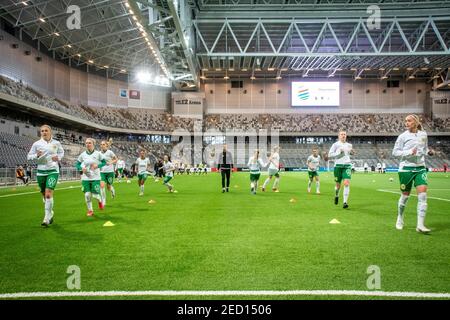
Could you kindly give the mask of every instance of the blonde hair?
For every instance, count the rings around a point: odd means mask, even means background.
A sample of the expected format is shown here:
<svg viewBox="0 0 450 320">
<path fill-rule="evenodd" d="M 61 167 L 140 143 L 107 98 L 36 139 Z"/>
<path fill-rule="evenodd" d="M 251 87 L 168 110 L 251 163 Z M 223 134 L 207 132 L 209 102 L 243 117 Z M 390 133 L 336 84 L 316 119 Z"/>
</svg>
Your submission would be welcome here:
<svg viewBox="0 0 450 320">
<path fill-rule="evenodd" d="M 258 161 L 257 160 L 259 157 L 259 149 L 255 149 L 253 155 L 254 161 Z"/>
<path fill-rule="evenodd" d="M 85 142 L 90 141 L 92 142 L 95 147 L 96 141 L 96 140 L 92 138 L 86 138 Z"/>
<path fill-rule="evenodd" d="M 44 128 L 45 127 L 49 129 L 51 133 L 52 131 L 52 129 L 49 125 L 45 124 L 41 126 L 40 125 L 40 129 Z"/>
<path fill-rule="evenodd" d="M 409 114 L 411 115 L 406 116 L 405 120 L 406 119 L 410 117 L 413 118 L 416 123 L 418 131 L 419 130 L 423 130 L 422 124 L 420 119 L 417 115 L 413 114 Z"/>
<path fill-rule="evenodd" d="M 110 148 L 112 144 L 112 140 L 113 142 L 112 138 L 107 139 L 109 140 L 102 140 L 101 143 L 105 143 L 106 144 L 108 148 Z"/>
</svg>

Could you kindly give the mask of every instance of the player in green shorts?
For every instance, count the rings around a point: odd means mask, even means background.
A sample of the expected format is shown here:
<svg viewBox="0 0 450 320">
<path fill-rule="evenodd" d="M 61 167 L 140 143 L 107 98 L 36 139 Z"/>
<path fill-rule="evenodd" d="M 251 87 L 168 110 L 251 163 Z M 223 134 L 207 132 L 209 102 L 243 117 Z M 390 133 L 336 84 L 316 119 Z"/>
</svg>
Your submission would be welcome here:
<svg viewBox="0 0 450 320">
<path fill-rule="evenodd" d="M 82 191 L 85 195 L 85 200 L 88 210 L 86 215 L 90 217 L 94 215 L 92 203 L 92 198 L 97 199 L 100 211 L 104 209 L 104 204 L 101 193 L 101 187 L 100 183 L 101 179 L 100 171 L 106 164 L 103 154 L 95 149 L 95 140 L 91 138 L 87 138 L 85 142 L 86 149 L 78 158 L 76 164 L 76 168 L 82 173 L 81 177 L 82 185 Z"/>
<path fill-rule="evenodd" d="M 280 177 L 280 163 L 279 148 L 278 146 L 274 146 L 271 154 L 268 160 L 269 162 L 268 172 L 269 176 L 268 176 L 263 184 L 262 189 L 263 192 L 265 192 L 267 186 L 270 182 L 272 178 L 272 177 L 276 177 L 272 187 L 272 191 L 275 192 L 279 192 L 278 185 L 279 187 Z"/>
<path fill-rule="evenodd" d="M 33 144 L 27 156 L 27 160 L 36 160 L 38 165 L 37 168 L 37 181 L 42 195 L 45 208 L 45 213 L 43 221 L 41 224 L 43 227 L 47 227 L 53 223 L 53 207 L 54 203 L 53 196 L 54 190 L 57 184 L 59 173 L 59 167 L 58 162 L 60 162 L 64 155 L 64 151 L 60 143 L 52 137 L 52 131 L 51 127 L 47 125 L 40 126 L 41 139 L 33 143 Z"/>
<path fill-rule="evenodd" d="M 112 142 L 112 138 L 107 141 L 105 140 L 100 143 L 101 152 L 107 164 L 101 168 L 101 193 L 104 207 L 106 204 L 106 195 L 105 184 L 107 189 L 111 192 L 111 195 L 114 200 L 115 196 L 115 190 L 113 186 L 114 176 L 114 164 L 116 164 L 118 159 L 117 158 L 113 151 L 110 150 Z"/>
<path fill-rule="evenodd" d="M 259 150 L 255 150 L 253 156 L 249 158 L 248 164 L 247 165 L 250 171 L 250 179 L 251 193 L 256 196 L 256 192 L 258 187 L 259 178 L 260 180 L 261 169 L 267 165 L 262 162 L 262 161 L 259 156 Z"/>
<path fill-rule="evenodd" d="M 318 171 L 320 164 L 321 157 L 320 157 L 318 148 L 314 147 L 312 151 L 313 153 L 307 159 L 308 173 L 309 179 L 308 183 L 308 187 L 307 189 L 309 194 L 311 191 L 311 185 L 314 179 L 315 179 L 316 183 L 316 194 L 320 194 L 320 184 Z"/>
<path fill-rule="evenodd" d="M 427 233 L 431 231 L 424 224 L 427 207 L 427 184 L 428 186 L 427 170 L 425 164 L 425 155 L 434 156 L 434 151 L 428 148 L 427 133 L 423 131 L 420 119 L 417 115 L 408 115 L 405 119 L 405 125 L 407 130 L 398 137 L 393 150 L 393 156 L 400 158 L 399 172 L 400 188 L 402 193 L 398 202 L 398 214 L 396 224 L 397 230 L 402 230 L 404 226 L 404 209 L 409 198 L 412 187 L 416 188 L 418 200 L 417 209 L 417 223 L 416 232 Z"/>
<path fill-rule="evenodd" d="M 165 174 L 164 181 L 163 179 L 163 184 L 167 186 L 169 192 L 175 192 L 173 185 L 172 185 L 168 182 L 172 180 L 174 175 L 175 167 L 170 160 L 169 156 L 167 155 L 165 155 L 163 161 L 163 170 Z"/>
<path fill-rule="evenodd" d="M 117 170 L 117 174 L 118 182 L 121 182 L 122 179 L 125 166 L 125 161 L 121 158 L 123 157 L 118 157 L 118 159 L 116 163 Z"/>
<path fill-rule="evenodd" d="M 352 166 L 350 156 L 355 153 L 353 149 L 351 144 L 347 142 L 347 135 L 345 130 L 340 130 L 338 136 L 338 141 L 334 143 L 331 147 L 329 151 L 328 158 L 332 159 L 335 163 L 334 173 L 335 183 L 336 181 L 335 190 L 335 196 L 334 203 L 337 205 L 339 201 L 339 194 L 342 182 L 344 184 L 343 201 L 343 208 L 346 209 L 349 207 L 347 202 L 349 197 L 350 188 L 351 172 Z"/>
<path fill-rule="evenodd" d="M 143 196 L 144 194 L 144 185 L 149 173 L 148 169 L 150 165 L 150 160 L 146 156 L 146 151 L 142 149 L 141 149 L 139 153 L 139 156 L 135 162 L 138 179 L 138 184 L 140 189 L 139 196 Z"/>
</svg>

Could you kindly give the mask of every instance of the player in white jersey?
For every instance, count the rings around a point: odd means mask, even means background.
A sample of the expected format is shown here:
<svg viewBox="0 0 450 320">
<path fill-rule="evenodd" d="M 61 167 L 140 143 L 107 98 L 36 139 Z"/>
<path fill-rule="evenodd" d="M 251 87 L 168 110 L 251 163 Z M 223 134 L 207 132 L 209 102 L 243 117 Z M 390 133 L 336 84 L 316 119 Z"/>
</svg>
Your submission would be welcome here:
<svg viewBox="0 0 450 320">
<path fill-rule="evenodd" d="M 140 188 L 140 191 L 139 196 L 143 196 L 144 194 L 144 188 L 145 182 L 149 174 L 149 170 L 148 169 L 150 165 L 150 159 L 146 157 L 146 153 L 145 150 L 140 150 L 139 155 L 135 163 L 136 164 L 136 168 L 138 179 L 138 184 Z"/>
<path fill-rule="evenodd" d="M 273 176 L 275 176 L 275 180 L 273 185 L 272 187 L 272 191 L 276 192 L 280 192 L 278 188 L 280 179 L 279 170 L 280 165 L 279 146 L 274 146 L 271 154 L 268 160 L 269 162 L 268 172 L 269 176 L 265 181 L 262 187 L 262 191 L 265 192 L 266 187 L 270 182 Z"/>
<path fill-rule="evenodd" d="M 82 172 L 81 178 L 82 186 L 82 190 L 85 195 L 85 201 L 88 209 L 87 214 L 89 217 L 94 215 L 92 204 L 92 197 L 98 200 L 98 206 L 101 211 L 104 207 L 100 187 L 101 176 L 100 171 L 106 164 L 103 154 L 95 149 L 95 140 L 91 138 L 87 138 L 85 142 L 86 150 L 79 155 L 76 164 L 76 168 Z"/>
<path fill-rule="evenodd" d="M 258 182 L 260 177 L 261 171 L 262 168 L 266 166 L 263 162 L 259 156 L 259 150 L 255 150 L 254 155 L 250 157 L 247 165 L 250 171 L 250 179 L 251 193 L 255 195 L 258 187 Z"/>
<path fill-rule="evenodd" d="M 64 151 L 60 143 L 52 138 L 52 131 L 51 127 L 47 125 L 40 126 L 41 139 L 33 143 L 27 157 L 28 160 L 37 160 L 37 180 L 43 199 L 45 210 L 45 214 L 41 226 L 46 227 L 53 223 L 53 207 L 54 203 L 53 196 L 54 190 L 57 184 L 59 173 L 59 167 L 58 162 L 60 162 L 64 155 Z"/>
<path fill-rule="evenodd" d="M 345 130 L 340 130 L 338 136 L 338 141 L 334 143 L 331 147 L 329 151 L 328 157 L 335 161 L 334 174 L 336 184 L 335 187 L 335 199 L 334 203 L 337 205 L 339 201 L 339 194 L 342 181 L 344 185 L 343 200 L 344 203 L 343 206 L 344 209 L 348 208 L 348 200 L 350 189 L 350 183 L 352 166 L 350 156 L 354 154 L 353 146 L 345 140 L 347 140 L 347 135 Z"/>
<path fill-rule="evenodd" d="M 311 191 L 311 185 L 314 179 L 315 179 L 316 183 L 316 194 L 320 194 L 320 187 L 319 174 L 318 172 L 320 164 L 321 156 L 319 155 L 319 151 L 317 147 L 314 147 L 312 151 L 312 155 L 310 155 L 307 159 L 308 173 L 309 179 L 308 183 L 308 187 L 307 189 L 309 194 Z"/>
<path fill-rule="evenodd" d="M 168 155 L 165 155 L 164 158 L 163 164 L 163 168 L 165 175 L 163 182 L 163 184 L 167 186 L 169 192 L 174 192 L 174 190 L 173 185 L 172 185 L 168 182 L 171 181 L 173 179 L 174 175 L 175 167 L 170 160 Z"/>
<path fill-rule="evenodd" d="M 125 161 L 121 158 L 123 157 L 118 157 L 118 159 L 116 165 L 117 174 L 118 182 L 121 182 L 121 180 L 123 176 L 123 172 L 125 168 Z"/>
<path fill-rule="evenodd" d="M 117 158 L 113 151 L 109 149 L 112 143 L 112 139 L 108 140 L 110 141 L 103 140 L 100 145 L 101 149 L 101 152 L 106 161 L 106 165 L 101 168 L 101 194 L 104 207 L 106 204 L 106 196 L 105 183 L 106 187 L 111 193 L 112 198 L 115 198 L 115 190 L 113 186 L 114 178 L 114 166 L 117 162 Z"/>
<path fill-rule="evenodd" d="M 405 119 L 405 125 L 407 130 L 398 137 L 393 150 L 393 156 L 400 158 L 399 172 L 400 188 L 402 193 L 398 202 L 398 215 L 396 225 L 397 230 L 402 230 L 404 225 L 404 210 L 410 194 L 413 184 L 416 188 L 418 200 L 417 209 L 417 223 L 416 232 L 431 232 L 424 224 L 427 207 L 427 170 L 425 164 L 425 155 L 434 155 L 434 151 L 428 148 L 427 134 L 423 129 L 419 117 L 415 115 L 408 115 Z"/>
<path fill-rule="evenodd" d="M 364 162 L 364 173 L 368 173 L 369 167 L 368 163 L 366 162 Z"/>
</svg>

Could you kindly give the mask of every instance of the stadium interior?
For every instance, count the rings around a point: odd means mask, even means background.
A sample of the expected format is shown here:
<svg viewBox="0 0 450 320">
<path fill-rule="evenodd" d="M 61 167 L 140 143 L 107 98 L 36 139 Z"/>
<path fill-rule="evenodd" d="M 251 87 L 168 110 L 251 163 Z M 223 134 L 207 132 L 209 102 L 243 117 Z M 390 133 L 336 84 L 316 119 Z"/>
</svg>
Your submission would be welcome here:
<svg viewBox="0 0 450 320">
<path fill-rule="evenodd" d="M 449 275 L 449 253 L 450 79 L 450 0 L 0 0 L 0 212 L 0 261 L 0 298 L 152 298 L 206 299 L 217 298 L 350 298 L 363 299 L 450 298 Z M 110 149 L 126 162 L 125 180 L 117 167 L 100 175 L 101 154 L 86 149 L 86 138 L 112 142 Z M 172 175 L 170 160 L 154 167 L 167 154 L 177 167 L 181 162 L 190 169 L 200 164 L 221 174 Z M 421 125 L 426 134 L 411 129 L 411 149 L 402 149 L 393 157 L 394 145 L 404 131 L 407 115 L 410 123 Z M 266 160 L 274 146 L 279 146 L 279 164 L 271 157 L 263 169 L 248 161 L 258 147 Z M 57 162 L 58 145 L 39 141 L 43 124 L 51 126 L 53 137 L 63 145 L 64 158 Z M 67 267 L 76 265 L 83 269 L 83 289 L 69 286 Z M 340 142 L 341 163 L 327 159 L 342 129 L 346 131 L 350 145 Z M 365 277 L 378 265 L 383 269 L 383 287 L 370 287 Z M 217 163 L 230 156 L 221 150 L 226 143 L 234 158 L 234 169 Z M 46 145 L 28 158 L 41 160 L 39 175 L 36 160 L 26 160 L 33 145 Z M 318 167 L 309 167 L 313 148 L 319 149 Z M 27 165 L 31 180 L 18 175 L 18 167 Z M 144 158 L 136 160 L 143 149 L 151 164 Z"/>
<path fill-rule="evenodd" d="M 450 26 L 449 16 L 435 7 L 440 1 L 409 1 L 410 11 L 395 11 L 406 1 L 392 1 L 386 6 L 379 26 L 370 29 L 356 17 L 365 17 L 365 1 L 351 7 L 350 12 L 340 11 L 346 5 L 340 1 L 302 1 L 300 10 L 291 10 L 299 4 L 295 1 L 157 1 L 152 6 L 140 1 L 79 2 L 84 28 L 70 28 L 63 22 L 69 14 L 59 12 L 60 1 L 6 2 L 1 9 L 0 53 L 1 147 L 2 155 L 0 167 L 9 168 L 26 163 L 26 152 L 38 135 L 38 126 L 49 121 L 70 151 L 63 164 L 69 167 L 82 147 L 84 137 L 114 138 L 113 148 L 131 164 L 139 148 L 147 149 L 153 161 L 170 151 L 181 140 L 174 130 L 192 133 L 197 122 L 204 135 L 204 147 L 216 141 L 209 132 L 216 131 L 217 141 L 230 130 L 240 130 L 252 135 L 271 135 L 270 130 L 278 132 L 281 149 L 282 164 L 287 170 L 306 167 L 306 158 L 314 144 L 325 152 L 334 141 L 338 130 L 345 127 L 358 152 L 358 159 L 374 167 L 379 161 L 394 169 L 399 162 L 392 158 L 393 136 L 404 130 L 404 117 L 411 113 L 418 113 L 438 155 L 429 162 L 430 167 L 438 169 L 449 162 L 450 102 L 448 81 Z M 340 81 L 340 103 L 335 106 L 292 106 L 290 84 L 294 81 Z M 176 104 L 184 99 L 198 104 Z M 239 148 L 248 148 L 248 137 Z M 308 19 L 309 10 L 313 11 L 315 19 Z M 130 96 L 133 90 L 140 94 L 137 98 Z M 278 13 L 269 8 L 286 8 Z M 427 8 L 426 16 L 420 9 Z"/>
</svg>

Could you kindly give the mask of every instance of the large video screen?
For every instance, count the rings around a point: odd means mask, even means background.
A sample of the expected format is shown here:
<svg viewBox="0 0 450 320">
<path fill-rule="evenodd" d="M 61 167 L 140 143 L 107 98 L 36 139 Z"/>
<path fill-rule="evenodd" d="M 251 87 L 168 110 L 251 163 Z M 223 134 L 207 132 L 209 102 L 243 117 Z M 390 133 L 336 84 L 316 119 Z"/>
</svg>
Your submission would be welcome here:
<svg viewBox="0 0 450 320">
<path fill-rule="evenodd" d="M 310 81 L 308 82 L 292 82 L 291 93 L 291 105 L 295 107 L 304 106 L 340 106 L 340 89 L 339 82 L 316 82 Z"/>
</svg>

